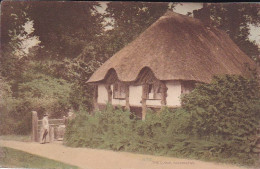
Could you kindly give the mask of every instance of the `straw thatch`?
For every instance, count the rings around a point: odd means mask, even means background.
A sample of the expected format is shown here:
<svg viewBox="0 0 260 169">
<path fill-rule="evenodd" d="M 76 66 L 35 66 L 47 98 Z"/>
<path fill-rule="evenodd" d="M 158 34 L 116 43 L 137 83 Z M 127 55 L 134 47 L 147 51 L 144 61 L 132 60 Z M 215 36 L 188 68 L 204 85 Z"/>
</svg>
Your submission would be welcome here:
<svg viewBox="0 0 260 169">
<path fill-rule="evenodd" d="M 150 68 L 153 72 L 156 78 L 160 80 L 190 80 L 209 83 L 213 75 L 224 74 L 244 74 L 245 68 L 245 63 L 248 63 L 251 67 L 254 66 L 254 62 L 240 50 L 236 44 L 232 41 L 226 33 L 213 27 L 207 26 L 197 19 L 172 12 L 168 12 L 160 18 L 131 43 L 118 52 L 102 65 L 91 77 L 87 82 L 98 82 L 104 79 L 109 70 L 113 69 L 116 71 L 119 81 L 132 82 L 136 80 L 141 70 L 146 67 Z"/>
</svg>

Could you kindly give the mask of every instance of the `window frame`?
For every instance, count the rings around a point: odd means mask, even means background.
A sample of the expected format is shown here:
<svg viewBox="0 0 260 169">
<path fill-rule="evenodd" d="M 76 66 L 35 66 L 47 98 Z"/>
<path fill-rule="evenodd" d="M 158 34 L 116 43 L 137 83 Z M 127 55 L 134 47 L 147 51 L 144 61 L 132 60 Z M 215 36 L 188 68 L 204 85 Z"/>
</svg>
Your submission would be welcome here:
<svg viewBox="0 0 260 169">
<path fill-rule="evenodd" d="M 154 84 L 148 84 L 147 99 L 148 100 L 161 100 L 162 98 L 162 85 L 161 83 L 155 84 L 157 83 L 152 83 Z M 156 85 L 157 85 L 158 85 L 157 87 Z M 156 87 L 155 89 L 155 85 Z"/>
<path fill-rule="evenodd" d="M 113 99 L 124 100 L 126 100 L 126 95 L 127 85 L 123 83 L 117 82 L 118 83 L 114 83 L 113 86 L 113 93 L 112 91 L 113 95 Z"/>
</svg>

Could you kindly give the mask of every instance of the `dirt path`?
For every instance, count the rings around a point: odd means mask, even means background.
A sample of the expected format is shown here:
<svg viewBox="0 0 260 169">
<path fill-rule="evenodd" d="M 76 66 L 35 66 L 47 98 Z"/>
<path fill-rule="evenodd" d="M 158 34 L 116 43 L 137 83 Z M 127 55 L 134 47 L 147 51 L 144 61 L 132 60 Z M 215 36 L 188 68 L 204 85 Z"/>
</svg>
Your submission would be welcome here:
<svg viewBox="0 0 260 169">
<path fill-rule="evenodd" d="M 6 141 L 0 140 L 0 146 L 8 147 L 24 151 L 30 153 L 38 155 L 59 161 L 69 164 L 78 166 L 84 169 L 241 169 L 246 168 L 236 166 L 221 164 L 206 162 L 195 160 L 182 159 L 166 157 L 136 154 L 132 153 L 122 152 L 115 152 L 107 150 L 103 150 L 84 148 L 73 148 L 64 146 L 60 143 L 42 144 L 30 142 Z"/>
</svg>

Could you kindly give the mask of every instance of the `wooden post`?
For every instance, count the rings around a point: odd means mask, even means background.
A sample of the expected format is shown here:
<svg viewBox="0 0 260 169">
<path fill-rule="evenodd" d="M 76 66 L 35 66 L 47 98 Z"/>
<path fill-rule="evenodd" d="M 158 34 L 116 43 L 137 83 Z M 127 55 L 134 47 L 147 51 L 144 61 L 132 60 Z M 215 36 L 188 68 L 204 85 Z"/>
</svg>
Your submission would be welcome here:
<svg viewBox="0 0 260 169">
<path fill-rule="evenodd" d="M 129 85 L 126 85 L 126 91 L 125 89 L 126 93 L 126 109 L 130 111 L 130 107 L 129 98 Z"/>
<path fill-rule="evenodd" d="M 142 85 L 142 118 L 143 122 L 145 119 L 147 107 L 146 104 L 147 94 L 148 90 L 147 87 L 148 89 L 147 85 Z"/>
<path fill-rule="evenodd" d="M 161 86 L 162 91 L 161 96 L 161 107 L 162 109 L 165 105 L 166 107 L 167 102 L 166 97 L 167 99 L 167 91 L 168 89 L 165 83 L 162 83 Z"/>
<path fill-rule="evenodd" d="M 108 98 L 108 103 L 112 104 L 112 94 L 111 85 L 105 85 L 106 90 L 107 88 Z"/>
<path fill-rule="evenodd" d="M 31 139 L 33 142 L 37 142 L 38 140 L 38 119 L 37 112 L 36 111 L 32 111 L 32 134 Z"/>
<path fill-rule="evenodd" d="M 98 106 L 98 87 L 96 84 L 94 87 L 93 93 L 94 91 L 93 96 L 93 103 L 94 111 L 97 111 L 99 109 Z"/>
</svg>

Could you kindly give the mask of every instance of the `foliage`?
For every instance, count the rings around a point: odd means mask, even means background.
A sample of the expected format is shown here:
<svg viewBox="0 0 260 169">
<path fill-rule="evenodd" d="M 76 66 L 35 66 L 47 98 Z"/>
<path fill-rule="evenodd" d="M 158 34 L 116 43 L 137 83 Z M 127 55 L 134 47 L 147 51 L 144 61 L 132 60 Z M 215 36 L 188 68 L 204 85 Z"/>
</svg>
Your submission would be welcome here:
<svg viewBox="0 0 260 169">
<path fill-rule="evenodd" d="M 11 134 L 28 134 L 31 130 L 31 116 L 29 108 L 31 107 L 30 103 L 26 101 L 20 100 L 13 98 L 10 100 L 9 100 L 7 108 L 6 107 L 2 107 L 1 110 L 1 116 L 0 120 L 1 124 L 0 129 L 0 135 Z"/>
<path fill-rule="evenodd" d="M 0 102 L 1 100 L 0 105 L 0 107 L 1 109 L 5 107 L 6 108 L 8 108 L 4 106 L 8 104 L 7 103 L 12 99 L 12 93 L 10 84 L 7 83 L 6 79 L 4 79 L 4 78 L 0 76 Z"/>
<path fill-rule="evenodd" d="M 0 138 L 2 140 L 10 140 L 14 141 L 27 142 L 31 142 L 31 135 L 1 135 Z"/>
<path fill-rule="evenodd" d="M 208 137 L 217 136 L 226 142 L 225 147 L 219 150 L 231 156 L 230 152 L 240 155 L 246 154 L 251 157 L 256 143 L 256 133 L 259 126 L 260 114 L 260 94 L 259 85 L 256 79 L 248 79 L 241 76 L 229 75 L 214 77 L 210 84 L 198 84 L 194 91 L 182 98 L 183 104 L 183 108 L 187 111 L 191 113 L 192 119 L 191 128 L 192 126 L 192 134 L 198 135 L 201 137 Z M 229 149 L 230 153 L 228 153 Z"/>
<path fill-rule="evenodd" d="M 104 33 L 105 49 L 105 54 L 110 57 L 126 45 L 132 41 L 160 17 L 169 9 L 173 9 L 175 4 L 170 5 L 167 3 L 158 3 L 136 2 L 109 2 L 106 9 L 105 18 L 109 18 L 107 22 L 107 27 L 112 27 L 112 29 L 108 30 Z"/>
<path fill-rule="evenodd" d="M 28 55 L 28 49 L 39 44 L 39 37 L 35 36 L 34 31 L 33 25 L 33 21 L 28 14 L 28 9 L 29 5 L 23 2 L 16 3 L 12 2 L 7 2 L 7 1 L 2 3 L 3 10 L 3 14 L 2 14 L 4 17 L 2 17 L 4 25 L 1 28 L 1 33 L 6 36 L 2 36 L 3 51 L 8 51 L 17 57 L 16 58 L 16 59 L 20 59 Z M 30 45 L 30 44 L 33 40 L 35 43 L 34 45 Z"/>
<path fill-rule="evenodd" d="M 192 113 L 194 120 L 197 124 L 194 124 L 199 131 L 195 131 L 203 135 L 208 134 L 216 135 L 217 134 L 226 135 L 227 137 L 231 135 L 243 136 L 250 133 L 254 134 L 255 128 L 258 124 L 259 114 L 258 109 L 259 111 L 259 101 L 260 97 L 259 92 L 259 86 L 257 80 L 247 79 L 241 76 L 236 76 L 227 75 L 223 76 L 215 76 L 210 84 L 198 84 L 195 90 L 190 93 L 189 95 L 185 95 L 182 100 L 184 109 Z"/>
<path fill-rule="evenodd" d="M 64 80 L 50 77 L 43 74 L 35 74 L 33 78 L 28 78 L 32 80 L 22 83 L 19 84 L 18 89 L 19 98 L 21 98 L 31 103 L 32 105 L 31 109 L 37 110 L 41 108 L 43 108 L 50 113 L 50 116 L 55 117 L 60 116 L 65 114 L 61 112 L 63 112 L 70 108 L 69 100 L 71 89 L 71 84 L 68 83 Z M 56 111 L 54 110 L 57 109 Z"/>
<path fill-rule="evenodd" d="M 86 85 L 86 81 L 97 68 L 114 54 L 134 39 L 169 9 L 168 3 L 122 2 L 109 2 L 104 16 L 97 12 L 98 2 L 78 3 L 50 2 L 20 2 L 4 1 L 2 5 L 2 12 L 1 39 L 2 51 L 0 71 L 3 81 L 1 81 L 0 124 L 0 134 L 29 134 L 31 127 L 31 111 L 36 110 L 40 115 L 46 111 L 50 111 L 54 117 L 62 116 L 68 108 L 91 110 L 92 96 L 92 88 Z M 259 88 L 254 80 L 249 80 L 238 76 L 216 77 L 212 84 L 201 84 L 189 95 L 183 97 L 184 109 L 172 110 L 166 109 L 157 114 L 151 111 L 144 122 L 130 116 L 129 112 L 121 110 L 115 110 L 109 106 L 105 111 L 98 112 L 94 115 L 88 115 L 84 110 L 80 112 L 75 120 L 71 121 L 66 132 L 66 144 L 72 146 L 80 146 L 111 149 L 165 155 L 227 161 L 237 163 L 252 164 L 256 156 L 252 152 L 255 142 L 254 134 L 259 116 Z M 254 42 L 249 42 L 249 24 L 258 25 L 259 21 L 256 5 L 244 4 L 211 4 L 211 11 L 212 25 L 226 31 L 232 39 L 243 51 L 254 59 L 260 54 Z M 25 41 L 33 38 L 38 39 L 41 43 L 31 48 L 25 54 L 23 46 Z M 103 19 L 111 18 L 111 23 L 103 26 Z M 29 32 L 25 30 L 25 24 L 29 24 L 33 27 Z M 112 26 L 110 30 L 105 30 L 104 26 Z M 15 51 L 19 51 L 18 58 Z"/>
<path fill-rule="evenodd" d="M 39 113 L 40 117 L 45 111 L 49 111 L 52 117 L 59 117 L 63 115 L 70 107 L 69 100 L 71 89 L 71 85 L 62 79 L 57 79 L 43 74 L 37 73 L 33 70 L 30 70 L 23 74 L 23 82 L 17 84 L 17 90 L 11 90 L 11 85 L 2 79 L 1 84 L 1 99 L 0 108 L 1 116 L 0 120 L 1 124 L 0 129 L 0 134 L 28 134 L 31 130 L 31 111 L 35 110 Z"/>
<path fill-rule="evenodd" d="M 78 2 L 80 3 L 68 2 L 63 3 L 55 1 L 51 2 L 30 2 L 28 12 L 29 14 L 35 22 L 35 33 L 39 36 L 43 46 L 45 47 L 41 49 L 41 54 L 38 58 L 45 58 L 58 59 L 62 60 L 65 58 L 74 58 L 78 56 L 82 51 L 85 46 L 96 38 L 101 32 L 103 28 L 101 14 L 97 12 L 98 2 Z"/>
<path fill-rule="evenodd" d="M 1 85 L 0 92 L 1 96 L 0 101 L 1 99 L 0 106 L 0 117 L 1 115 L 0 121 L 1 125 L 0 126 L 0 134 L 16 133 L 21 132 L 21 134 L 25 134 L 26 130 L 30 130 L 30 123 L 26 122 L 31 119 L 30 118 L 30 117 L 23 113 L 21 115 L 16 113 L 16 108 L 23 111 L 28 104 L 20 100 L 15 99 L 12 95 L 11 86 L 7 83 L 5 79 L 0 79 L 0 87 Z M 25 122 L 25 125 L 21 124 Z"/>
<path fill-rule="evenodd" d="M 53 160 L 45 158 L 35 155 L 18 150 L 10 148 L 4 147 L 0 147 L 1 154 L 0 163 L 1 167 L 14 168 L 12 167 L 27 168 L 57 168 L 70 169 L 74 169 L 78 168 L 78 167 L 66 164 Z"/>
<path fill-rule="evenodd" d="M 101 14 L 97 12 L 96 8 L 100 4 L 96 2 L 80 3 L 40 2 L 33 2 L 29 3 L 8 1 L 3 3 L 4 7 L 2 13 L 3 23 L 1 33 L 4 35 L 2 41 L 3 51 L 0 70 L 2 75 L 7 78 L 11 87 L 13 97 L 16 99 L 24 99 L 36 106 L 45 108 L 52 111 L 54 110 L 56 115 L 62 115 L 63 110 L 72 105 L 75 109 L 85 104 L 85 107 L 91 107 L 91 89 L 85 85 L 86 80 L 101 63 L 96 57 L 96 52 L 94 48 L 98 49 L 98 42 L 93 41 L 100 35 L 103 28 L 101 18 Z M 25 57 L 18 57 L 13 54 L 16 50 L 24 55 L 25 49 L 21 48 L 23 40 L 20 39 L 33 39 L 30 37 L 36 37 L 41 42 L 39 47 L 31 48 Z M 30 31 L 26 32 L 26 28 L 25 24 L 31 26 Z M 73 90 L 67 90 L 73 86 Z M 66 94 L 70 94 L 68 98 Z M 44 111 L 43 109 L 38 111 Z"/>
<path fill-rule="evenodd" d="M 28 5 L 22 2 L 16 3 L 6 1 L 2 3 L 3 10 L 2 11 L 2 20 L 4 24 L 2 24 L 1 29 L 2 36 L 1 40 L 2 54 L 0 59 L 1 65 L 0 70 L 2 76 L 6 77 L 8 81 L 15 80 L 21 80 L 21 73 L 27 69 L 27 64 L 32 57 L 36 54 L 39 47 L 39 37 L 34 35 L 33 21 L 28 14 Z"/>
<path fill-rule="evenodd" d="M 217 4 L 212 4 L 208 6 L 210 13 L 211 25 L 212 25 L 220 29 L 225 31 L 236 44 L 237 44 L 239 48 L 254 60 L 259 63 L 259 48 L 254 40 L 253 42 L 249 40 L 250 30 L 250 25 L 252 25 L 259 26 L 260 22 L 259 15 L 260 15 L 259 10 L 259 4 L 253 3 L 222 3 Z"/>
<path fill-rule="evenodd" d="M 59 79 L 64 79 L 71 84 L 72 88 L 69 99 L 70 105 L 77 110 L 81 105 L 87 109 L 91 109 L 91 101 L 92 92 L 91 87 L 86 85 L 86 81 L 90 76 L 104 61 L 100 46 L 101 36 L 103 29 L 102 19 L 101 14 L 97 12 L 97 7 L 100 6 L 98 2 L 86 2 L 74 3 L 68 2 L 64 3 L 56 2 L 44 2 L 40 3 L 31 3 L 29 10 L 29 13 L 35 21 L 35 33 L 40 36 L 41 43 L 44 47 L 38 50 L 40 54 L 36 58 L 44 67 L 43 71 L 52 76 Z M 96 54 L 100 52 L 100 55 Z M 52 18 L 51 20 L 47 18 Z"/>
<path fill-rule="evenodd" d="M 172 110 L 165 108 L 159 112 L 147 111 L 146 121 L 139 120 L 129 112 L 121 109 L 115 109 L 110 105 L 104 110 L 91 115 L 83 111 L 75 119 L 70 122 L 65 135 L 65 144 L 70 146 L 99 148 L 110 149 L 117 151 L 128 151 L 160 155 L 164 155 L 226 162 L 240 164 L 253 165 L 257 160 L 257 155 L 253 153 L 253 149 L 256 143 L 256 129 L 258 125 L 260 108 L 259 87 L 256 80 L 244 78 L 240 76 L 227 76 L 218 76 L 209 84 L 198 84 L 195 90 L 182 98 L 183 104 L 183 108 Z"/>
</svg>

